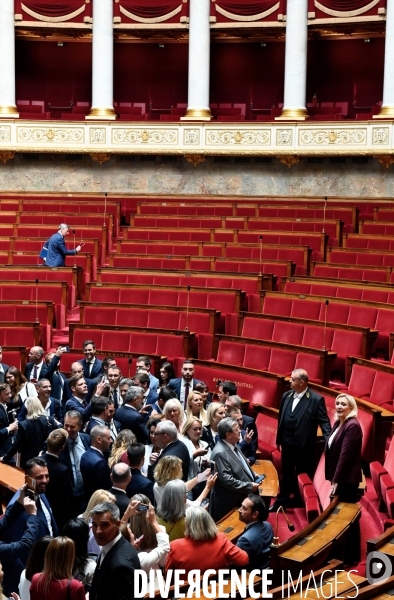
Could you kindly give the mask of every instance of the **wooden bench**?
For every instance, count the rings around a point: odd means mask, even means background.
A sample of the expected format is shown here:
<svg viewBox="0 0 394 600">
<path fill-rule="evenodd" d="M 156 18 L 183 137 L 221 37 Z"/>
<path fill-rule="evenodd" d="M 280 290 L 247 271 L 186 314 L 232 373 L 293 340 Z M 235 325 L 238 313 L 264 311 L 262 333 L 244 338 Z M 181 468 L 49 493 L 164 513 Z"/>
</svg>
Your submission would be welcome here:
<svg viewBox="0 0 394 600">
<path fill-rule="evenodd" d="M 48 349 L 48 341 L 42 340 L 42 331 L 40 323 L 17 322 L 10 324 L 10 322 L 0 322 L 0 346 L 4 347 L 11 346 L 26 346 L 30 347 L 40 345 L 42 345 Z"/>
<path fill-rule="evenodd" d="M 351 280 L 356 281 L 390 283 L 392 278 L 392 267 L 372 267 L 356 265 L 342 264 L 329 264 L 322 262 L 313 262 L 312 260 L 310 267 L 310 275 L 314 277 L 335 278 L 348 281 Z"/>
<path fill-rule="evenodd" d="M 387 283 L 369 282 L 355 282 L 349 281 L 343 282 L 343 279 L 326 278 L 320 277 L 309 278 L 298 277 L 282 278 L 279 291 L 297 294 L 301 299 L 306 295 L 315 295 L 332 298 L 371 301 L 375 303 L 394 304 L 394 294 L 392 285 Z"/>
</svg>

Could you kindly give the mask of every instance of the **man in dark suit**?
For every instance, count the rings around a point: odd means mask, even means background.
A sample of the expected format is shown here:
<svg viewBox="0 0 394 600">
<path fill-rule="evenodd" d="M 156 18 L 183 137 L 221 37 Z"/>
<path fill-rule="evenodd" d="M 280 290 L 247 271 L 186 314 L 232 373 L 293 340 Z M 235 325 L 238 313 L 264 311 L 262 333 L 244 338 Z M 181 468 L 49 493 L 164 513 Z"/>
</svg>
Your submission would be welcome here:
<svg viewBox="0 0 394 600">
<path fill-rule="evenodd" d="M 104 371 L 102 365 L 102 361 L 96 357 L 96 347 L 95 343 L 91 340 L 86 340 L 83 345 L 83 350 L 85 357 L 79 361 L 82 365 L 85 378 L 92 379 L 98 382 L 104 374 Z"/>
<path fill-rule="evenodd" d="M 226 417 L 219 422 L 218 427 L 219 440 L 212 452 L 210 460 L 215 462 L 218 475 L 218 479 L 211 493 L 211 497 L 209 507 L 209 511 L 215 521 L 219 520 L 234 508 L 241 505 L 242 500 L 250 493 L 257 491 L 258 485 L 255 481 L 255 475 L 248 464 L 246 459 L 237 446 L 240 433 L 240 429 L 236 420 L 229 417 Z"/>
<path fill-rule="evenodd" d="M 87 397 L 88 388 L 84 377 L 76 375 L 70 378 L 69 383 L 72 394 L 69 400 L 67 400 L 65 407 L 65 411 L 76 410 L 80 412 L 84 423 L 90 420 L 91 414 L 91 408 L 89 400 Z"/>
<path fill-rule="evenodd" d="M 130 600 L 134 598 L 134 570 L 141 568 L 137 552 L 129 542 L 119 533 L 120 523 L 119 508 L 113 503 L 103 503 L 96 506 L 92 512 L 92 529 L 96 542 L 102 548 L 94 574 L 89 596 L 90 600 L 107 600 L 111 598 L 118 600 Z"/>
<path fill-rule="evenodd" d="M 218 395 L 225 408 L 227 414 L 227 412 L 229 407 L 237 408 L 242 412 L 242 400 L 240 396 L 236 395 L 237 387 L 233 382 L 223 382 L 219 387 Z M 255 449 L 257 450 L 258 442 L 258 433 L 255 419 L 242 413 L 243 417 L 241 429 L 248 431 L 253 430 L 253 440 L 255 445 Z M 235 391 L 235 393 L 231 393 Z"/>
<path fill-rule="evenodd" d="M 52 397 L 62 402 L 63 398 L 63 392 L 66 380 L 66 376 L 60 371 L 60 365 L 61 357 L 65 351 L 65 347 L 60 347 L 54 352 L 48 352 L 45 358 L 45 362 L 47 369 L 45 376 L 51 383 L 52 391 Z"/>
<path fill-rule="evenodd" d="M 83 424 L 81 413 L 77 411 L 70 411 L 65 414 L 64 427 L 68 434 L 67 442 L 65 447 L 59 455 L 59 459 L 62 464 L 66 466 L 70 473 L 72 478 L 74 490 L 73 511 L 74 514 L 80 514 L 84 496 L 83 480 L 80 468 L 80 461 L 83 454 L 89 449 L 91 442 L 90 435 L 81 432 Z"/>
<path fill-rule="evenodd" d="M 136 364 L 136 372 L 139 373 L 141 369 L 142 371 L 146 371 L 149 377 L 150 381 L 150 389 L 157 393 L 158 388 L 159 384 L 159 380 L 151 373 L 152 362 L 149 356 L 143 355 L 137 359 Z"/>
<path fill-rule="evenodd" d="M 37 515 L 39 522 L 38 538 L 49 535 L 53 537 L 58 536 L 58 529 L 49 503 L 45 495 L 46 490 L 49 480 L 49 474 L 46 462 L 42 457 L 36 457 L 26 462 L 25 467 L 25 473 L 36 481 L 35 498 L 36 496 Z M 27 513 L 23 513 L 8 531 L 5 537 L 5 541 L 10 542 L 20 540 L 26 528 Z M 20 488 L 14 495 L 7 507 L 7 510 L 13 503 L 17 501 L 23 488 Z"/>
<path fill-rule="evenodd" d="M 71 364 L 70 369 L 70 378 L 65 380 L 65 386 L 64 384 L 62 403 L 63 401 L 63 407 L 65 407 L 67 401 L 71 398 L 72 394 L 70 387 L 70 382 L 71 378 L 75 376 L 84 377 L 83 368 L 80 362 L 77 361 Z M 92 396 L 98 384 L 93 380 L 85 377 L 85 381 L 87 385 L 88 390 L 85 399 L 88 402 Z"/>
<path fill-rule="evenodd" d="M 145 455 L 145 445 L 137 442 L 130 445 L 127 451 L 127 454 L 130 466 L 131 476 L 131 480 L 127 486 L 126 491 L 127 496 L 131 498 L 138 493 L 143 494 L 149 498 L 150 502 L 154 505 L 153 482 L 142 474 L 141 469 L 144 463 Z"/>
<path fill-rule="evenodd" d="M 87 504 L 91 496 L 96 490 L 101 489 L 107 490 L 111 487 L 110 468 L 104 456 L 104 452 L 109 450 L 111 442 L 111 437 L 108 428 L 97 424 L 91 431 L 90 435 L 91 439 L 91 446 L 82 456 L 80 462 L 80 468 L 83 480 L 85 504 Z"/>
<path fill-rule="evenodd" d="M 10 386 L 6 383 L 1 383 L 0 386 L 0 457 L 4 456 L 12 446 L 12 436 L 18 427 L 18 422 L 16 421 L 10 424 L 7 409 L 7 402 L 9 402 L 11 398 L 11 391 Z M 14 466 L 15 462 L 13 462 Z"/>
<path fill-rule="evenodd" d="M 122 518 L 129 504 L 129 497 L 127 496 L 126 489 L 131 480 L 130 467 L 126 464 L 121 462 L 114 465 L 110 477 L 113 484 L 109 491 L 114 495 L 116 499 L 115 503 L 118 507 L 120 512 L 120 518 Z"/>
<path fill-rule="evenodd" d="M 155 463 L 148 468 L 148 476 L 153 482 L 154 478 L 153 473 L 160 460 L 165 456 L 178 456 L 182 461 L 182 479 L 186 482 L 188 478 L 190 462 L 190 454 L 185 444 L 181 441 L 177 439 L 177 430 L 175 424 L 170 421 L 165 420 L 159 422 L 154 433 L 157 446 L 162 449 L 162 451 Z"/>
<path fill-rule="evenodd" d="M 247 552 L 250 560 L 245 569 L 249 572 L 255 569 L 261 570 L 269 567 L 269 558 L 270 548 L 273 538 L 273 532 L 272 525 L 267 521 L 269 513 L 264 501 L 258 494 L 250 494 L 242 502 L 241 506 L 238 511 L 239 515 L 239 520 L 246 525 L 244 532 L 239 538 L 236 545 Z"/>
<path fill-rule="evenodd" d="M 148 443 L 149 437 L 149 433 L 143 416 L 139 412 L 143 404 L 143 391 L 140 387 L 134 386 L 130 386 L 125 395 L 125 403 L 117 409 L 115 414 L 116 420 L 120 422 L 123 429 L 129 429 L 133 432 L 140 443 Z"/>
<path fill-rule="evenodd" d="M 229 406 L 226 415 L 236 420 L 239 426 L 240 430 L 240 437 L 238 442 L 238 446 L 242 453 L 247 458 L 250 465 L 254 464 L 256 460 L 257 444 L 254 438 L 254 433 L 252 429 L 247 430 L 243 429 L 243 416 L 240 410 L 235 407 Z"/>
<path fill-rule="evenodd" d="M 6 364 L 2 362 L 2 347 L 0 347 L 0 384 L 4 382 L 5 380 L 5 375 L 9 368 L 9 365 Z"/>
<path fill-rule="evenodd" d="M 44 350 L 40 346 L 35 346 L 30 349 L 28 356 L 29 360 L 25 368 L 25 377 L 28 379 L 26 380 L 35 382 L 42 378 L 46 375 L 47 367 L 43 360 Z"/>
<path fill-rule="evenodd" d="M 109 416 L 109 407 L 108 398 L 100 396 L 98 397 L 94 397 L 91 401 L 91 411 L 92 415 L 86 426 L 85 433 L 90 434 L 91 430 L 97 425 L 106 426 Z"/>
<path fill-rule="evenodd" d="M 60 424 L 62 420 L 61 402 L 52 397 L 51 396 L 51 385 L 49 379 L 43 378 L 38 380 L 35 384 L 37 395 L 47 416 L 53 417 Z M 16 419 L 20 422 L 24 421 L 27 417 L 26 405 L 24 403 Z"/>
<path fill-rule="evenodd" d="M 60 462 L 59 456 L 66 446 L 68 435 L 65 429 L 58 429 L 51 432 L 47 441 L 47 452 L 42 455 L 47 464 L 49 475 L 49 482 L 46 491 L 47 498 L 51 506 L 54 517 L 60 531 L 64 524 L 73 516 L 72 511 L 73 506 L 74 490 L 72 476 L 68 468 Z"/>
<path fill-rule="evenodd" d="M 187 359 L 183 364 L 181 370 L 182 377 L 170 380 L 168 386 L 175 392 L 183 407 L 186 407 L 186 401 L 189 394 L 197 383 L 201 383 L 200 380 L 194 379 L 195 368 L 193 363 Z"/>
<path fill-rule="evenodd" d="M 45 266 L 52 267 L 64 267 L 66 256 L 76 254 L 81 250 L 81 246 L 79 245 L 74 250 L 67 250 L 64 237 L 69 234 L 70 229 L 67 224 L 63 223 L 59 225 L 58 232 L 51 236 L 48 242 L 48 247 Z"/>
<path fill-rule="evenodd" d="M 147 422 L 150 416 L 153 406 L 158 400 L 158 394 L 150 388 L 150 379 L 148 373 L 137 373 L 133 378 L 133 385 L 137 386 L 142 388 L 144 392 L 143 397 L 143 410 L 146 411 L 145 417 L 145 422 Z"/>
<path fill-rule="evenodd" d="M 279 495 L 270 509 L 270 513 L 278 510 L 280 506 L 285 507 L 292 492 L 298 493 L 297 476 L 301 473 L 307 473 L 313 480 L 315 445 L 318 425 L 320 425 L 325 440 L 328 439 L 331 429 L 330 422 L 328 418 L 324 398 L 308 388 L 308 373 L 302 369 L 298 369 L 292 372 L 290 379 L 291 390 L 283 395 L 279 413 L 277 437 L 276 441 L 278 450 L 281 450 L 282 468 L 282 478 Z"/>
</svg>

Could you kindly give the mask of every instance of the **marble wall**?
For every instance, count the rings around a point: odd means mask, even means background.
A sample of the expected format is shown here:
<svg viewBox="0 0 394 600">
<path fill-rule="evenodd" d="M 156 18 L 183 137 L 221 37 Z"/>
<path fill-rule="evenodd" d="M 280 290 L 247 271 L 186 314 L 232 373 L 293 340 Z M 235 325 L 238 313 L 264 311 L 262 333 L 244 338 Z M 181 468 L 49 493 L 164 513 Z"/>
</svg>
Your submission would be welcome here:
<svg viewBox="0 0 394 600">
<path fill-rule="evenodd" d="M 18 155 L 6 164 L 0 163 L 0 191 L 51 192 L 105 192 L 137 194 L 200 194 L 253 196 L 257 195 L 346 196 L 392 197 L 394 193 L 394 165 L 387 169 L 371 156 L 363 164 L 360 158 L 345 157 L 345 162 L 336 162 L 331 158 L 324 158 L 322 163 L 304 157 L 289 169 L 274 157 L 270 162 L 259 162 L 266 159 L 209 157 L 196 168 L 182 157 L 148 157 L 155 160 L 144 160 L 146 157 L 113 157 L 101 166 L 88 156 L 42 155 Z"/>
</svg>

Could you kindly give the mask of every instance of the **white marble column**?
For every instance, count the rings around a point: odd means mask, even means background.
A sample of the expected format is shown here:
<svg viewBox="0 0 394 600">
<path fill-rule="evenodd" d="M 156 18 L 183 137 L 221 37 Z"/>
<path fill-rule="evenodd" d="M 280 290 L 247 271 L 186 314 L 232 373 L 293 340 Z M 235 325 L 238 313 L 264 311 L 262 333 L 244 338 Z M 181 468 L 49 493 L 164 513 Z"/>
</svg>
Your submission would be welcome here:
<svg viewBox="0 0 394 600">
<path fill-rule="evenodd" d="M 0 117 L 5 118 L 14 118 L 19 116 L 16 106 L 15 77 L 15 39 L 14 10 L 14 0 L 1 0 L 0 3 Z"/>
<path fill-rule="evenodd" d="M 108 119 L 112 120 L 116 119 L 116 115 L 113 104 L 113 0 L 93 0 L 93 21 L 92 44 L 92 107 L 87 119 Z"/>
<path fill-rule="evenodd" d="M 308 12 L 308 0 L 287 0 L 285 60 L 284 101 L 284 106 L 281 115 L 278 119 L 305 120 L 308 116 L 306 108 L 306 85 L 307 63 L 307 48 L 308 28 L 307 24 Z"/>
<path fill-rule="evenodd" d="M 388 118 L 392 119 L 394 115 L 394 0 L 387 0 L 386 13 L 386 25 L 385 46 L 384 69 L 383 96 L 383 101 L 381 109 L 378 115 L 374 115 L 374 118 Z"/>
<path fill-rule="evenodd" d="M 188 107 L 184 119 L 189 120 L 211 120 L 211 112 L 209 106 L 210 51 L 210 0 L 190 0 L 189 46 L 188 77 Z"/>
</svg>

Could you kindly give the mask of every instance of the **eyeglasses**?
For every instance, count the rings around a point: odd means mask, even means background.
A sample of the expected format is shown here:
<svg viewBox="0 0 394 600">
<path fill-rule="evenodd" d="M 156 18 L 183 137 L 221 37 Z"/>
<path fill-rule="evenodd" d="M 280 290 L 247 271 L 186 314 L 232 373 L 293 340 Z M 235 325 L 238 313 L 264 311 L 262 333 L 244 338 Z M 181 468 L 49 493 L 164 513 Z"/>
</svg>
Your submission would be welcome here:
<svg viewBox="0 0 394 600">
<path fill-rule="evenodd" d="M 163 433 L 159 432 L 153 432 L 153 434 L 151 435 L 156 436 L 163 435 Z"/>
</svg>

